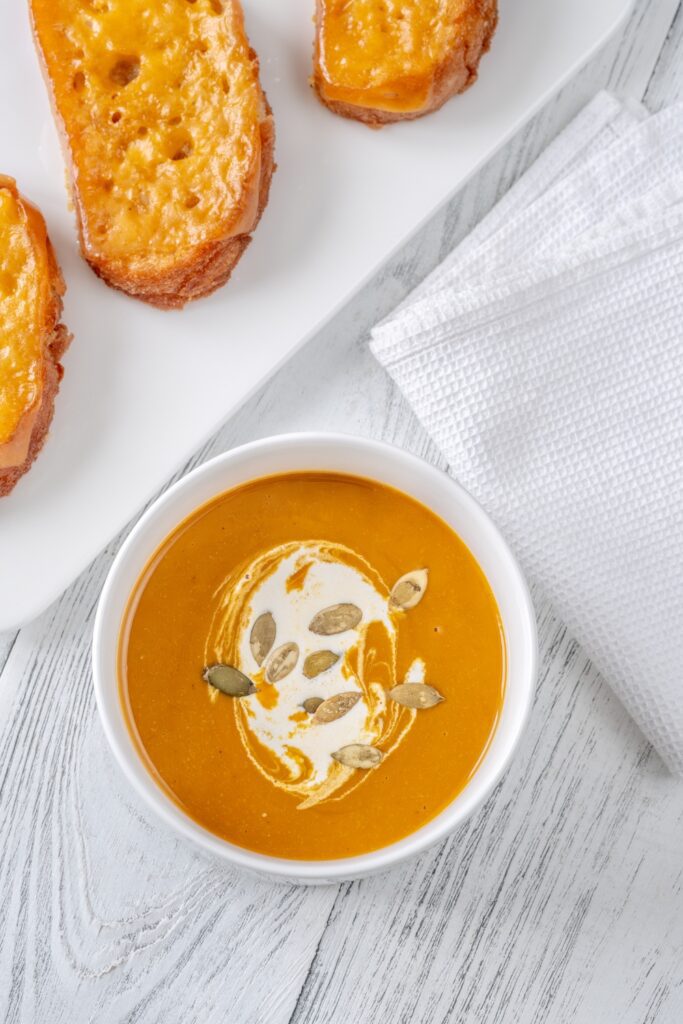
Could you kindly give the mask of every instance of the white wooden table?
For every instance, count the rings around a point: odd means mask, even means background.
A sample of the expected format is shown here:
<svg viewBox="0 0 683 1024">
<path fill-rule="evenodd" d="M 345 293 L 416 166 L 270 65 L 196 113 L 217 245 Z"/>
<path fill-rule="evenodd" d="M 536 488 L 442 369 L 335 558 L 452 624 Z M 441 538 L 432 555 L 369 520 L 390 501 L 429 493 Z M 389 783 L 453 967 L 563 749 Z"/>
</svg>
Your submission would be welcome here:
<svg viewBox="0 0 683 1024">
<path fill-rule="evenodd" d="M 12 635 L 0 635 L 0 1021 L 47 1024 L 130 1022 L 264 1024 L 374 1024 L 411 1022 L 680 1024 L 683 1020 L 683 784 L 672 779 L 541 595 L 537 595 L 543 665 L 532 719 L 513 767 L 488 803 L 457 835 L 401 870 L 359 883 L 315 889 L 280 887 L 230 871 L 187 849 L 149 817 L 112 762 L 96 717 L 89 664 L 93 611 L 119 537 L 40 620 Z M 639 0 L 625 31 L 452 201 L 333 322 L 234 418 L 192 464 L 243 441 L 291 429 L 337 429 L 387 439 L 438 462 L 439 455 L 365 345 L 369 328 L 416 284 L 490 207 L 600 86 L 641 99 L 654 110 L 683 97 L 683 11 L 676 0 Z"/>
</svg>

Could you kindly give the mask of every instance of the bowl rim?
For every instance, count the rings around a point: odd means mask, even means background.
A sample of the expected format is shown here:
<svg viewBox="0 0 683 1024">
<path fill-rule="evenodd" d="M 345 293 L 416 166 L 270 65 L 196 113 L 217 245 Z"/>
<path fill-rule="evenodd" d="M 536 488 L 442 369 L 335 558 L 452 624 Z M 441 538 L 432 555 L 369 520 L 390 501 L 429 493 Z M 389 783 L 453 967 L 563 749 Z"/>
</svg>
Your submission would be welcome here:
<svg viewBox="0 0 683 1024">
<path fill-rule="evenodd" d="M 240 445 L 212 457 L 181 477 L 151 503 L 125 538 L 110 567 L 100 594 L 94 622 L 92 653 L 93 682 L 100 721 L 116 763 L 149 809 L 175 832 L 204 851 L 241 868 L 282 880 L 332 883 L 384 871 L 416 855 L 445 838 L 487 800 L 510 764 L 528 719 L 535 690 L 538 667 L 538 647 L 536 617 L 528 587 L 516 559 L 499 530 L 482 507 L 457 480 L 428 461 L 387 442 L 346 433 L 307 431 L 273 435 Z M 114 590 L 140 540 L 159 515 L 182 494 L 191 490 L 218 468 L 267 451 L 294 449 L 312 444 L 364 450 L 374 456 L 390 458 L 448 483 L 458 501 L 490 534 L 503 558 L 505 574 L 515 593 L 521 615 L 528 668 L 519 704 L 515 731 L 480 792 L 467 794 L 489 753 L 489 745 L 465 787 L 439 813 L 414 832 L 386 846 L 356 856 L 324 860 L 298 860 L 259 853 L 229 842 L 197 823 L 167 796 L 153 777 L 130 736 L 120 701 L 117 666 L 109 664 L 104 648 L 112 629 L 117 647 L 122 618 L 117 616 Z M 113 679 L 119 723 L 112 719 L 106 693 Z M 146 544 L 146 553 L 134 579 L 158 547 L 160 542 Z M 388 484 L 407 494 L 431 509 L 429 502 L 396 485 Z M 245 481 L 216 489 L 214 497 L 243 485 Z M 284 468 L 271 474 L 256 473 L 251 479 L 297 471 Z M 123 744 L 116 726 L 122 723 L 129 743 Z M 211 496 L 196 503 L 195 509 L 212 500 Z M 176 526 L 193 512 L 178 517 Z M 349 475 L 369 476 L 349 469 Z M 457 814 L 452 814 L 455 800 L 458 804 Z M 502 707 L 508 698 L 507 687 Z"/>
</svg>

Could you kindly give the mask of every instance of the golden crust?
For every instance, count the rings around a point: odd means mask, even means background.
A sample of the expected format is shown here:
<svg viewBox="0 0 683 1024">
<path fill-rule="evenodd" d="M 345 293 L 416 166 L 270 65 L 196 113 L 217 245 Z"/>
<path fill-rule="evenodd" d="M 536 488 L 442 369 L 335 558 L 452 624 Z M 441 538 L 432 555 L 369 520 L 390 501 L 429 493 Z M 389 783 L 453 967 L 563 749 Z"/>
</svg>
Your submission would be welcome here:
<svg viewBox="0 0 683 1024">
<path fill-rule="evenodd" d="M 470 16 L 467 20 L 469 32 L 457 40 L 456 44 L 441 64 L 433 70 L 429 102 L 422 109 L 403 112 L 382 110 L 326 98 L 324 94 L 325 83 L 319 60 L 319 35 L 322 9 L 326 0 L 316 0 L 316 39 L 312 85 L 320 101 L 337 115 L 362 122 L 373 128 L 380 128 L 387 124 L 419 118 L 439 109 L 452 97 L 465 91 L 476 81 L 480 59 L 489 50 L 498 20 L 497 0 L 471 0 Z"/>
<path fill-rule="evenodd" d="M 49 293 L 42 333 L 44 358 L 42 386 L 39 409 L 32 411 L 28 449 L 25 456 L 18 465 L 0 468 L 0 497 L 10 493 L 18 481 L 30 468 L 44 444 L 54 413 L 54 402 L 63 373 L 60 360 L 71 340 L 71 336 L 64 324 L 60 323 L 65 285 L 41 215 L 37 209 L 16 193 L 23 206 L 33 227 L 37 242 L 43 240 L 46 247 L 49 280 L 45 283 Z M 13 443 L 13 439 L 7 443 L 7 449 Z M 8 179 L 2 179 L 5 187 Z"/>
<path fill-rule="evenodd" d="M 256 213 L 250 231 L 226 239 L 209 242 L 193 253 L 191 259 L 168 270 L 157 271 L 153 268 L 143 274 L 96 263 L 84 256 L 94 272 L 110 286 L 161 309 L 180 309 L 189 301 L 207 296 L 226 283 L 249 243 L 268 200 L 272 175 L 276 167 L 274 160 L 275 131 L 270 107 L 264 94 L 267 116 L 260 124 L 261 154 L 258 178 L 253 187 L 258 190 Z M 79 217 L 79 232 L 82 236 Z M 80 242 L 85 256 L 84 245 Z"/>
<path fill-rule="evenodd" d="M 190 253 L 164 265 L 152 257 L 142 265 L 133 259 L 113 260 L 94 255 L 86 240 L 84 199 L 79 191 L 67 127 L 57 105 L 55 89 L 40 41 L 36 21 L 36 11 L 31 3 L 32 27 L 42 73 L 46 82 L 69 173 L 69 185 L 76 214 L 81 254 L 96 275 L 113 288 L 161 309 L 180 309 L 188 302 L 208 295 L 226 283 L 249 243 L 267 203 L 272 175 L 277 166 L 274 161 L 275 130 L 272 111 L 258 80 L 259 66 L 257 55 L 249 48 L 264 113 L 259 125 L 260 149 L 244 182 L 241 204 L 225 227 L 225 237 L 214 238 L 194 247 Z M 240 27 L 244 30 L 240 0 L 230 0 L 238 15 Z"/>
</svg>

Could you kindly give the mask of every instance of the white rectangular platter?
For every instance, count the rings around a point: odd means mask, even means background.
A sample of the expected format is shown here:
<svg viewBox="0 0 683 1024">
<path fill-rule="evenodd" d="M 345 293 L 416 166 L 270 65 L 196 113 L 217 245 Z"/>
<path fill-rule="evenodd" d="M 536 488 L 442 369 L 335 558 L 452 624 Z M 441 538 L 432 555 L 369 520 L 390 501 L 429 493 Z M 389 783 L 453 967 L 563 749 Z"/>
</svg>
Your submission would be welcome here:
<svg viewBox="0 0 683 1024">
<path fill-rule="evenodd" d="M 22 191 L 42 208 L 67 282 L 64 320 L 74 334 L 49 440 L 31 471 L 0 505 L 0 629 L 14 628 L 36 616 L 63 590 L 148 499 L 254 390 L 363 284 L 379 265 L 561 86 L 615 30 L 631 7 L 631 0 L 500 0 L 500 23 L 490 52 L 482 61 L 479 80 L 469 92 L 423 120 L 374 131 L 332 115 L 317 102 L 308 85 L 312 49 L 314 0 L 245 0 L 247 29 L 261 60 L 263 82 L 276 118 L 278 167 L 269 204 L 244 259 L 226 288 L 180 312 L 160 312 L 106 288 L 79 257 L 73 213 L 68 210 L 62 157 L 31 38 L 26 1 L 4 3 L 0 11 L 0 132 L 3 142 L 1 171 L 15 176 Z"/>
</svg>

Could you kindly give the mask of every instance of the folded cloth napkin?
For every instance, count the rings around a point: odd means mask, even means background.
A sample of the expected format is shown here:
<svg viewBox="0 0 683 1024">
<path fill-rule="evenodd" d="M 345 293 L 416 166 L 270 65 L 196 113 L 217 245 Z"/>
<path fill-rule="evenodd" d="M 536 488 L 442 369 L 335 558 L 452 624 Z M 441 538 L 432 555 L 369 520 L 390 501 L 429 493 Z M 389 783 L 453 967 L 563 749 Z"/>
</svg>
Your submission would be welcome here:
<svg viewBox="0 0 683 1024">
<path fill-rule="evenodd" d="M 490 512 L 512 545 L 530 579 L 540 585 L 673 772 L 683 774 L 683 104 L 649 117 L 643 108 L 600 93 L 471 234 L 396 312 L 372 331 L 371 349 L 411 402 L 419 418 L 444 452 L 452 472 Z"/>
</svg>

